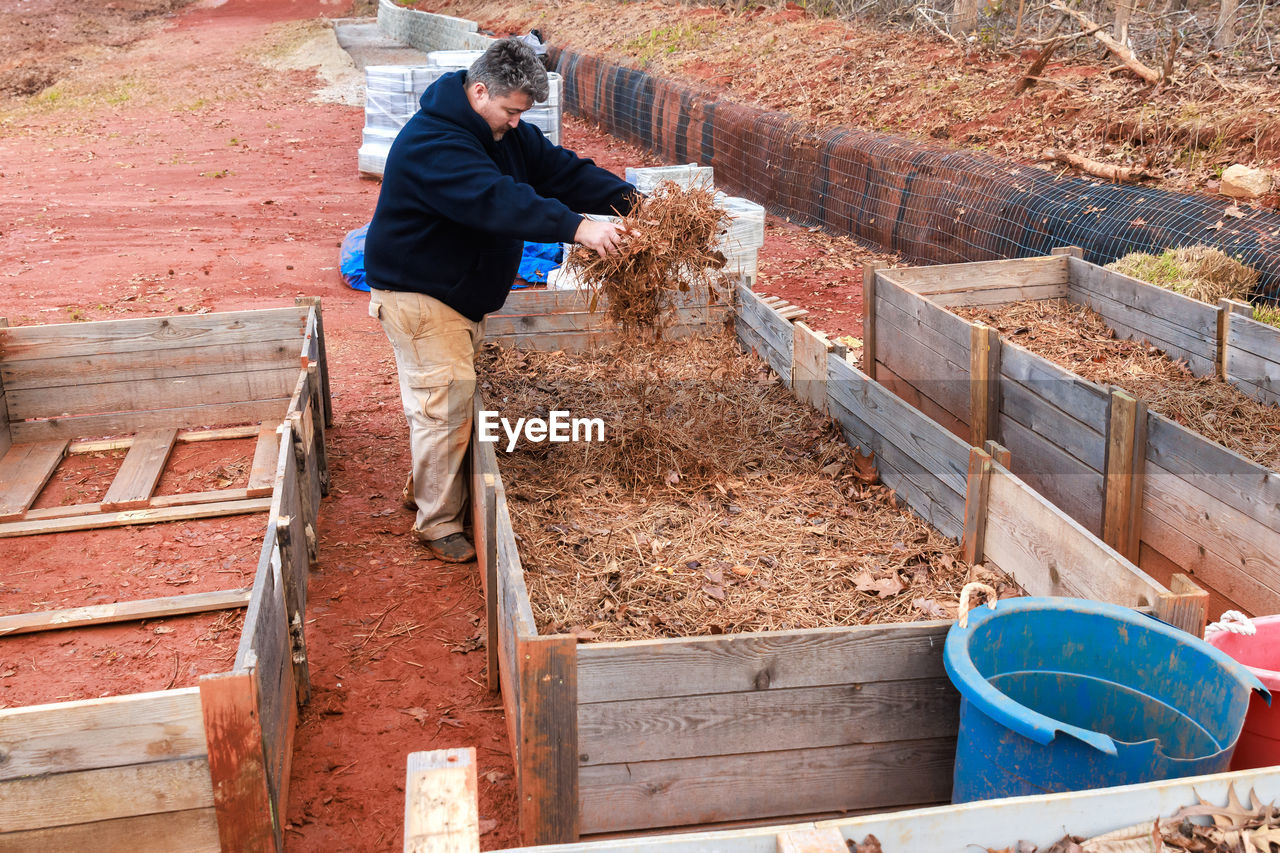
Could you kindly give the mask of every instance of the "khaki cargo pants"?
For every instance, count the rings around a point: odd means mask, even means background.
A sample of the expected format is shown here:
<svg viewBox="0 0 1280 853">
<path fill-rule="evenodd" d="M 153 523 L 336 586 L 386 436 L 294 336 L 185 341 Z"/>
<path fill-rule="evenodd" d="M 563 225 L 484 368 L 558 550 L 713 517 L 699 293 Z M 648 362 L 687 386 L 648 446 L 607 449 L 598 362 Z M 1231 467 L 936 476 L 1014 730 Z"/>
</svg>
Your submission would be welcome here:
<svg viewBox="0 0 1280 853">
<path fill-rule="evenodd" d="M 462 467 L 472 427 L 476 377 L 473 361 L 483 339 L 483 322 L 475 323 L 433 297 L 418 293 L 372 289 L 369 313 L 379 320 L 394 349 L 402 401 L 410 432 L 413 483 L 417 512 L 414 529 L 422 539 L 438 539 L 463 530 L 462 519 L 467 500 L 466 477 Z"/>
</svg>

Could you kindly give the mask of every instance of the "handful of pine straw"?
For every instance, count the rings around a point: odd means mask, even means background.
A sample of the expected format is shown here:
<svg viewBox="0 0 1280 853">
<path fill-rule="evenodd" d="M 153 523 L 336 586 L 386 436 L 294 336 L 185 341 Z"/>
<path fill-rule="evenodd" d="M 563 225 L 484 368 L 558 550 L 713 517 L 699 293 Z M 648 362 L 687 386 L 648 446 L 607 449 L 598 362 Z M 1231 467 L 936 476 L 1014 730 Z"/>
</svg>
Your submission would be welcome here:
<svg viewBox="0 0 1280 853">
<path fill-rule="evenodd" d="M 602 257 L 586 246 L 576 246 L 564 262 L 592 291 L 588 309 L 594 311 L 603 295 L 610 320 L 626 334 L 648 328 L 659 338 L 679 293 L 706 293 L 708 302 L 720 279 L 718 271 L 725 266 L 726 258 L 716 247 L 729 222 L 729 214 L 715 204 L 715 191 L 706 185 L 684 189 L 672 181 L 664 181 L 647 197 L 640 199 L 621 223 L 628 233 L 618 253 Z"/>
</svg>

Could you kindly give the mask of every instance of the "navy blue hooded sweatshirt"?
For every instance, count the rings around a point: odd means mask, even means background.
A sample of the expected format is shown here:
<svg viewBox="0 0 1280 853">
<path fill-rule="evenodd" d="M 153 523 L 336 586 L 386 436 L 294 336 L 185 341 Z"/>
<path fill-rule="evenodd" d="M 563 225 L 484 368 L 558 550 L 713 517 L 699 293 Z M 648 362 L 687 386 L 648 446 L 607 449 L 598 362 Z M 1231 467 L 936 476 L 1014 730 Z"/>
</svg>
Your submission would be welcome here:
<svg viewBox="0 0 1280 853">
<path fill-rule="evenodd" d="M 366 237 L 365 263 L 368 285 L 378 289 L 421 292 L 438 299 L 475 322 L 502 306 L 514 282 L 525 242 L 572 242 L 583 213 L 627 213 L 634 187 L 585 159 L 550 143 L 536 127 L 523 121 L 496 142 L 486 121 L 471 107 L 465 92 L 465 70 L 441 76 L 421 97 L 421 107 L 393 141 L 386 163 L 381 191 Z"/>
</svg>

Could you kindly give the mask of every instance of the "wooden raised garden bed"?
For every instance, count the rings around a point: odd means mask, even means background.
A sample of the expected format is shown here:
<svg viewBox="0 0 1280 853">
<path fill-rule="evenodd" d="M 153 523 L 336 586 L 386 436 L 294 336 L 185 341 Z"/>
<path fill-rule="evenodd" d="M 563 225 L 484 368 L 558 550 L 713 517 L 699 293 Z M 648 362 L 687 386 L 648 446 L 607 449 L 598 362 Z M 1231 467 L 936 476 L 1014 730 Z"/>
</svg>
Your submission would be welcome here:
<svg viewBox="0 0 1280 853">
<path fill-rule="evenodd" d="M 950 791 L 959 702 L 942 669 L 942 647 L 949 620 L 580 644 L 573 634 L 540 635 L 534 620 L 493 443 L 472 441 L 473 520 L 488 613 L 490 685 L 502 689 L 517 773 L 522 834 L 527 843 L 571 842 L 579 835 L 946 801 Z M 1191 587 L 1178 595 L 1146 575 L 1007 470 L 1001 448 L 974 449 L 853 367 L 832 345 L 740 285 L 733 308 L 700 309 L 704 326 L 731 310 L 739 341 L 766 361 L 797 396 L 836 418 L 850 443 L 873 452 L 879 476 L 912 510 L 948 537 L 962 538 L 969 562 L 985 561 L 1034 595 L 1073 595 L 1153 610 L 1192 632 L 1203 628 L 1203 593 Z M 515 293 L 488 332 L 502 343 L 568 350 L 611 334 L 575 293 Z"/>
<path fill-rule="evenodd" d="M 1130 828 L 1137 829 L 1103 849 L 1152 849 L 1152 820 L 1176 827 L 1180 821 L 1169 818 L 1188 806 L 1206 814 L 1208 804 L 1235 821 L 1258 805 L 1280 801 L 1280 770 L 1265 768 L 1083 791 L 992 800 L 814 822 L 615 840 L 587 841 L 556 847 L 563 853 L 843 853 L 854 851 L 893 853 L 969 853 L 976 850 L 1013 850 L 1024 844 L 1046 851 L 1067 835 L 1088 839 Z M 405 853 L 448 853 L 480 849 L 474 749 L 412 753 L 407 761 Z M 510 848 L 509 853 L 518 853 L 531 848 Z"/>
<path fill-rule="evenodd" d="M 309 566 L 316 560 L 317 510 L 328 483 L 323 431 L 331 418 L 319 299 L 280 309 L 0 329 L 0 448 L 0 501 L 7 509 L 0 536 L 159 522 L 244 512 L 269 513 L 252 591 L 233 590 L 0 618 L 0 635 L 248 605 L 233 670 L 201 677 L 200 686 L 0 710 L 0 850 L 200 851 L 280 850 L 297 705 L 310 695 L 303 627 Z M 150 495 L 174 441 L 207 440 L 252 435 L 259 439 L 249 488 L 157 498 Z M 110 501 L 47 510 L 28 510 L 62 453 L 109 447 L 130 448 L 108 493 Z"/>
<path fill-rule="evenodd" d="M 867 370 L 898 394 L 975 445 L 993 439 L 1011 450 L 1011 469 L 1071 517 L 1164 583 L 1184 573 L 1209 592 L 1211 614 L 1233 607 L 1254 614 L 1280 613 L 1280 475 L 1146 408 L 1146 403 L 1119 389 L 1096 384 L 1001 337 L 990 327 L 968 321 L 947 309 L 974 306 L 992 307 L 1027 300 L 1065 299 L 1097 310 L 1120 338 L 1144 339 L 1201 376 L 1219 376 L 1264 403 L 1280 401 L 1280 330 L 1254 321 L 1241 303 L 1208 305 L 1086 262 L 1066 250 L 1056 256 L 919 268 L 868 270 L 864 278 L 868 321 L 864 333 Z"/>
</svg>

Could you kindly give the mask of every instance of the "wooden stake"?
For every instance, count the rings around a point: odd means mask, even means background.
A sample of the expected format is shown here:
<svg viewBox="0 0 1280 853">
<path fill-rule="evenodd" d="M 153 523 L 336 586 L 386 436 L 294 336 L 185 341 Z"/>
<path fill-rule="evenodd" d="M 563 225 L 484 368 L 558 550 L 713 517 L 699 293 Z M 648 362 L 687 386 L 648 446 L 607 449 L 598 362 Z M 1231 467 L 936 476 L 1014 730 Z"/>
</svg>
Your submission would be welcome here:
<svg viewBox="0 0 1280 853">
<path fill-rule="evenodd" d="M 824 414 L 827 412 L 827 355 L 833 347 L 825 336 L 809 328 L 805 323 L 796 321 L 793 325 L 792 387 L 796 397 Z"/>
<path fill-rule="evenodd" d="M 994 439 L 999 415 L 999 364 L 1000 340 L 998 331 L 981 323 L 974 323 L 970 325 L 971 336 L 970 393 L 970 444 L 981 448 L 988 439 Z"/>
<path fill-rule="evenodd" d="M 862 371 L 871 379 L 876 380 L 876 346 L 875 323 L 876 297 L 876 271 L 887 266 L 883 261 L 869 261 L 862 264 L 863 323 Z"/>
<path fill-rule="evenodd" d="M 1074 257 L 1083 260 L 1083 249 L 1078 246 L 1064 246 L 1051 249 L 1051 256 L 1063 256 Z"/>
<path fill-rule="evenodd" d="M 1174 573 L 1169 584 L 1170 593 L 1160 595 L 1155 607 L 1155 616 L 1167 623 L 1198 637 L 1202 637 L 1207 622 L 1209 593 L 1198 586 L 1186 574 Z"/>
<path fill-rule="evenodd" d="M 407 760 L 405 792 L 404 853 L 476 853 L 480 850 L 476 755 L 474 746 L 464 748 L 410 753 Z"/>
<path fill-rule="evenodd" d="M 525 845 L 564 843 L 577 841 L 579 831 L 576 637 L 571 635 L 519 637 L 517 649 L 520 683 L 520 740 L 518 787 L 521 837 Z"/>
<path fill-rule="evenodd" d="M 992 457 L 993 461 L 1007 469 L 1011 469 L 1011 453 L 1007 448 L 993 440 L 989 440 L 984 443 L 983 449 Z"/>
<path fill-rule="evenodd" d="M 970 453 L 965 506 L 965 515 L 962 539 L 962 555 L 964 560 L 972 565 L 984 560 L 984 545 L 990 475 L 992 468 L 992 458 L 987 452 L 977 447 L 972 447 Z"/>
<path fill-rule="evenodd" d="M 1111 391 L 1105 462 L 1103 520 L 1102 540 L 1132 562 L 1136 562 L 1138 555 L 1134 550 L 1135 504 L 1141 505 L 1141 493 L 1135 494 L 1135 486 L 1139 481 L 1135 474 L 1145 465 L 1146 404 L 1116 387 Z M 1144 453 L 1138 455 L 1138 432 L 1143 436 Z"/>
<path fill-rule="evenodd" d="M 1239 315 L 1248 318 L 1252 318 L 1253 314 L 1252 306 L 1247 303 L 1230 299 L 1222 299 L 1218 301 L 1217 312 L 1217 338 L 1216 357 L 1217 375 L 1221 378 L 1226 378 L 1228 369 L 1230 320 L 1231 315 Z"/>
<path fill-rule="evenodd" d="M 208 749 L 208 758 L 222 850 L 255 853 L 281 850 L 281 840 L 276 831 L 277 822 L 269 792 L 258 707 L 256 677 L 251 671 L 205 676 L 200 679 L 200 692 Z"/>
</svg>

